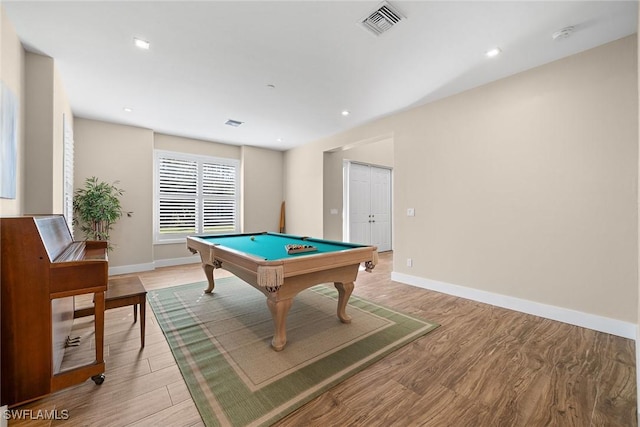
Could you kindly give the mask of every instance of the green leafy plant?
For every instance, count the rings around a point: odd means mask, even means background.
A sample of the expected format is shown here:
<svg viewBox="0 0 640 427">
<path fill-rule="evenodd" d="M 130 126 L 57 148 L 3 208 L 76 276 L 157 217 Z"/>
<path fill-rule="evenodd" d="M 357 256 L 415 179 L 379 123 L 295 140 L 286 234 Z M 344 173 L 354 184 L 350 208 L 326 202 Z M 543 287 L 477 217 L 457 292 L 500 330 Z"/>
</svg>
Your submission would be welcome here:
<svg viewBox="0 0 640 427">
<path fill-rule="evenodd" d="M 99 181 L 97 177 L 91 177 L 86 179 L 84 187 L 76 189 L 74 193 L 73 204 L 73 209 L 74 213 L 73 224 L 78 225 L 88 240 L 98 240 L 109 241 L 109 234 L 114 224 L 125 214 L 130 217 L 133 212 L 127 212 L 122 209 L 120 199 L 125 191 L 117 187 L 118 180 L 111 184 Z M 112 249 L 111 244 L 108 249 Z"/>
</svg>

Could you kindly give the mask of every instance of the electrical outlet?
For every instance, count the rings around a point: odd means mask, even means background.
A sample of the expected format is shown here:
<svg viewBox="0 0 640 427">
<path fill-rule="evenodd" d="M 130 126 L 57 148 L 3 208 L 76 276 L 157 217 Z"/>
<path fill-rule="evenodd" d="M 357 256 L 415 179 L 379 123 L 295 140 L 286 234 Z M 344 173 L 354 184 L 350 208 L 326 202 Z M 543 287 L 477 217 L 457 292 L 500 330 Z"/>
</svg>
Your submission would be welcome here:
<svg viewBox="0 0 640 427">
<path fill-rule="evenodd" d="M 411 258 L 408 258 L 406 262 L 406 263 L 408 267 L 412 267 L 413 262 Z"/>
</svg>

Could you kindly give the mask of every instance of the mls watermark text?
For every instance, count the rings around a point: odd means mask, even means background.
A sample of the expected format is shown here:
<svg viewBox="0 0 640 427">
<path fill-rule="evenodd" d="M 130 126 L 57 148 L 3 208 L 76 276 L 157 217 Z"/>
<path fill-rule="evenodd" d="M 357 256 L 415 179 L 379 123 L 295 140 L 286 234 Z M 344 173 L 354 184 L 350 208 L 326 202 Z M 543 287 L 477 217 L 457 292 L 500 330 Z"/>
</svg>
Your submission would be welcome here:
<svg viewBox="0 0 640 427">
<path fill-rule="evenodd" d="M 4 409 L 2 412 L 2 417 L 6 420 L 68 420 L 70 417 L 69 410 L 65 409 L 57 410 L 59 409 L 47 410 L 15 409 Z"/>
</svg>

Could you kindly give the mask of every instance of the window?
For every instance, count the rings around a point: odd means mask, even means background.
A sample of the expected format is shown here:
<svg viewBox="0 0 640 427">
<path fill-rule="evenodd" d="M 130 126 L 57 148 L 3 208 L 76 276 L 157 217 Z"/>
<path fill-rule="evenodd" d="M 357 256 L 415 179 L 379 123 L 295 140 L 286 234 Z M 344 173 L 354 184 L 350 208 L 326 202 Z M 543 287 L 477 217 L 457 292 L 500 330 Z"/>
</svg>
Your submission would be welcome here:
<svg viewBox="0 0 640 427">
<path fill-rule="evenodd" d="M 232 233 L 238 231 L 239 181 L 239 160 L 200 156 L 155 150 L 155 204 L 154 239 L 157 243 L 182 241 L 186 235 L 205 233 Z"/>
</svg>

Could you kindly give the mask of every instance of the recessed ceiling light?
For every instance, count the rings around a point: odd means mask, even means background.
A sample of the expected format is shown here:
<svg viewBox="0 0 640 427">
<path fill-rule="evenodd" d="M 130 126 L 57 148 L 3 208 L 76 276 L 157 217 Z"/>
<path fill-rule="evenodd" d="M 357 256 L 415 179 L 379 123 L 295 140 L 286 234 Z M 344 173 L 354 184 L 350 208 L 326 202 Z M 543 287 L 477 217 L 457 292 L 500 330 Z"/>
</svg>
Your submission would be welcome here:
<svg viewBox="0 0 640 427">
<path fill-rule="evenodd" d="M 268 84 L 265 86 L 269 89 L 274 89 L 276 88 L 274 84 Z"/>
<path fill-rule="evenodd" d="M 129 107 L 125 107 L 124 106 L 123 111 L 128 113 L 133 112 L 133 109 Z"/>
<path fill-rule="evenodd" d="M 147 41 L 137 38 L 134 37 L 134 45 L 140 49 L 149 50 L 150 46 L 150 43 Z"/>
<path fill-rule="evenodd" d="M 275 141 L 279 142 L 283 142 L 283 138 L 277 138 L 277 140 Z"/>
<path fill-rule="evenodd" d="M 491 49 L 489 50 L 485 53 L 487 57 L 491 57 L 489 58 L 495 57 L 501 53 L 501 49 L 496 47 L 496 48 Z"/>
<path fill-rule="evenodd" d="M 340 113 L 344 116 L 346 116 L 350 115 L 350 112 L 348 110 L 344 110 Z"/>
</svg>

